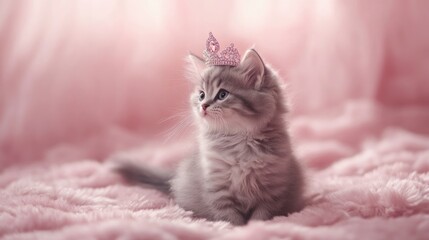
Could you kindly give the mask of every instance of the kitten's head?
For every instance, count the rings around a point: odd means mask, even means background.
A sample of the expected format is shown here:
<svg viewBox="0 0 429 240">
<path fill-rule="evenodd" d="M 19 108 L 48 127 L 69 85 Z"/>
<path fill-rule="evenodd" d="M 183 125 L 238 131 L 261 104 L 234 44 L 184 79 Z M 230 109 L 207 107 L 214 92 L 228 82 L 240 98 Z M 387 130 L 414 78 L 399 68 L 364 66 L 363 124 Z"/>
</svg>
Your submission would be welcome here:
<svg viewBox="0 0 429 240">
<path fill-rule="evenodd" d="M 285 112 L 283 101 L 277 79 L 273 71 L 266 66 L 256 51 L 251 49 L 246 52 L 239 65 L 235 67 L 227 66 L 206 66 L 203 60 L 191 54 L 189 57 L 190 71 L 190 78 L 195 85 L 195 89 L 191 96 L 191 103 L 194 115 L 198 124 L 206 130 L 226 133 L 247 132 L 252 132 L 257 130 L 264 126 L 273 118 L 280 115 Z"/>
</svg>

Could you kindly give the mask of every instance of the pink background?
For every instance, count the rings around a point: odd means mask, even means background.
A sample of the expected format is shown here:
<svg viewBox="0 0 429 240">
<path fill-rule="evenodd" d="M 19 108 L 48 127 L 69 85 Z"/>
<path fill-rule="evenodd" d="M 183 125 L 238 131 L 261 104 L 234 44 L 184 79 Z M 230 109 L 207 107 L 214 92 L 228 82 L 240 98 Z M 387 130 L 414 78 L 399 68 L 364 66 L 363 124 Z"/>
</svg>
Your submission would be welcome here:
<svg viewBox="0 0 429 240">
<path fill-rule="evenodd" d="M 163 122 L 167 118 L 186 109 L 190 87 L 184 76 L 184 58 L 188 50 L 201 55 L 209 31 L 213 32 L 223 47 L 233 41 L 241 52 L 254 45 L 264 59 L 278 69 L 289 86 L 289 101 L 292 106 L 292 118 L 302 115 L 327 113 L 352 101 L 361 100 L 379 103 L 393 107 L 417 105 L 426 107 L 429 103 L 429 60 L 428 1 L 191 1 L 82 1 L 0 1 L 0 163 L 44 159 L 52 149 L 72 147 L 67 157 L 86 157 L 102 159 L 116 150 L 164 137 L 162 133 L 176 122 L 178 118 Z M 358 112 L 365 115 L 371 112 Z"/>
</svg>

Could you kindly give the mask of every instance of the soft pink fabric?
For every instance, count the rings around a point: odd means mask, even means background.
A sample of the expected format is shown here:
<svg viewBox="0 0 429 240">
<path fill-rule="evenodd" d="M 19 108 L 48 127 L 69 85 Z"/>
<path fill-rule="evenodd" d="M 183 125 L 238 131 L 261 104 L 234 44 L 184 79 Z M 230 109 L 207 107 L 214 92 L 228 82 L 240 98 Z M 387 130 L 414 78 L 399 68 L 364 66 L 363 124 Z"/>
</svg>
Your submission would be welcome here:
<svg viewBox="0 0 429 240">
<path fill-rule="evenodd" d="M 271 238 L 314 239 L 425 239 L 429 230 L 429 61 L 428 1 L 280 1 L 276 2 L 254 1 L 115 1 L 111 0 L 79 1 L 10 1 L 0 1 L 0 237 L 7 239 L 111 239 L 120 238 L 165 239 L 267 239 Z M 135 159 L 157 167 L 173 169 L 192 147 L 187 128 L 164 143 L 166 129 L 180 122 L 186 108 L 190 87 L 183 77 L 185 56 L 188 49 L 200 55 L 209 31 L 214 33 L 224 48 L 231 42 L 242 52 L 253 44 L 262 56 L 280 72 L 288 86 L 290 109 L 290 128 L 297 155 L 305 167 L 308 183 L 306 209 L 287 217 L 278 217 L 268 222 L 253 222 L 243 227 L 233 227 L 226 223 L 194 219 L 166 196 L 156 191 L 126 184 L 121 178 L 110 171 L 110 160 L 119 156 Z"/>
</svg>

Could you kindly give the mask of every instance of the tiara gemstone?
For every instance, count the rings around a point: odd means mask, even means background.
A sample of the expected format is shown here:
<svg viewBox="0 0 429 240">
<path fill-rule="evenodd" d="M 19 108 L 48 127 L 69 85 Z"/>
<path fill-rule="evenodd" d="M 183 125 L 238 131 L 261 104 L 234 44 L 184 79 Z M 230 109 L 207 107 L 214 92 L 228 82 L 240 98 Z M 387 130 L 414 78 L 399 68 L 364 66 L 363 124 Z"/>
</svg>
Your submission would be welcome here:
<svg viewBox="0 0 429 240">
<path fill-rule="evenodd" d="M 237 49 L 235 48 L 233 43 L 231 43 L 229 47 L 220 52 L 219 56 L 218 53 L 220 46 L 218 42 L 211 32 L 210 31 L 209 36 L 209 37 L 206 42 L 206 50 L 203 51 L 203 57 L 204 55 L 206 65 L 215 66 L 219 65 L 228 66 L 236 66 L 239 64 L 240 60 L 240 55 Z"/>
</svg>

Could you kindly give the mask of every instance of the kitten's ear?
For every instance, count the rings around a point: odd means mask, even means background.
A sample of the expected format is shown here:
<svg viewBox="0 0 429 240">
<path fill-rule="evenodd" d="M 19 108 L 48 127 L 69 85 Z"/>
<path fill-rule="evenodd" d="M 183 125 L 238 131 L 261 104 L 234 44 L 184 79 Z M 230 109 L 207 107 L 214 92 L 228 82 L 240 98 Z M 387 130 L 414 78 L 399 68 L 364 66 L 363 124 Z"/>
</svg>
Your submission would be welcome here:
<svg viewBox="0 0 429 240">
<path fill-rule="evenodd" d="M 261 58 L 257 52 L 253 49 L 248 49 L 250 50 L 247 50 L 244 56 L 241 61 L 240 66 L 246 76 L 246 81 L 257 89 L 261 87 L 265 70 L 265 66 L 262 59 Z"/>
<path fill-rule="evenodd" d="M 205 68 L 206 68 L 205 61 L 199 57 L 193 54 L 194 53 L 189 53 L 189 54 L 186 59 L 188 63 L 188 71 L 190 75 L 189 78 L 194 82 L 199 82 L 201 79 L 202 73 Z"/>
</svg>

